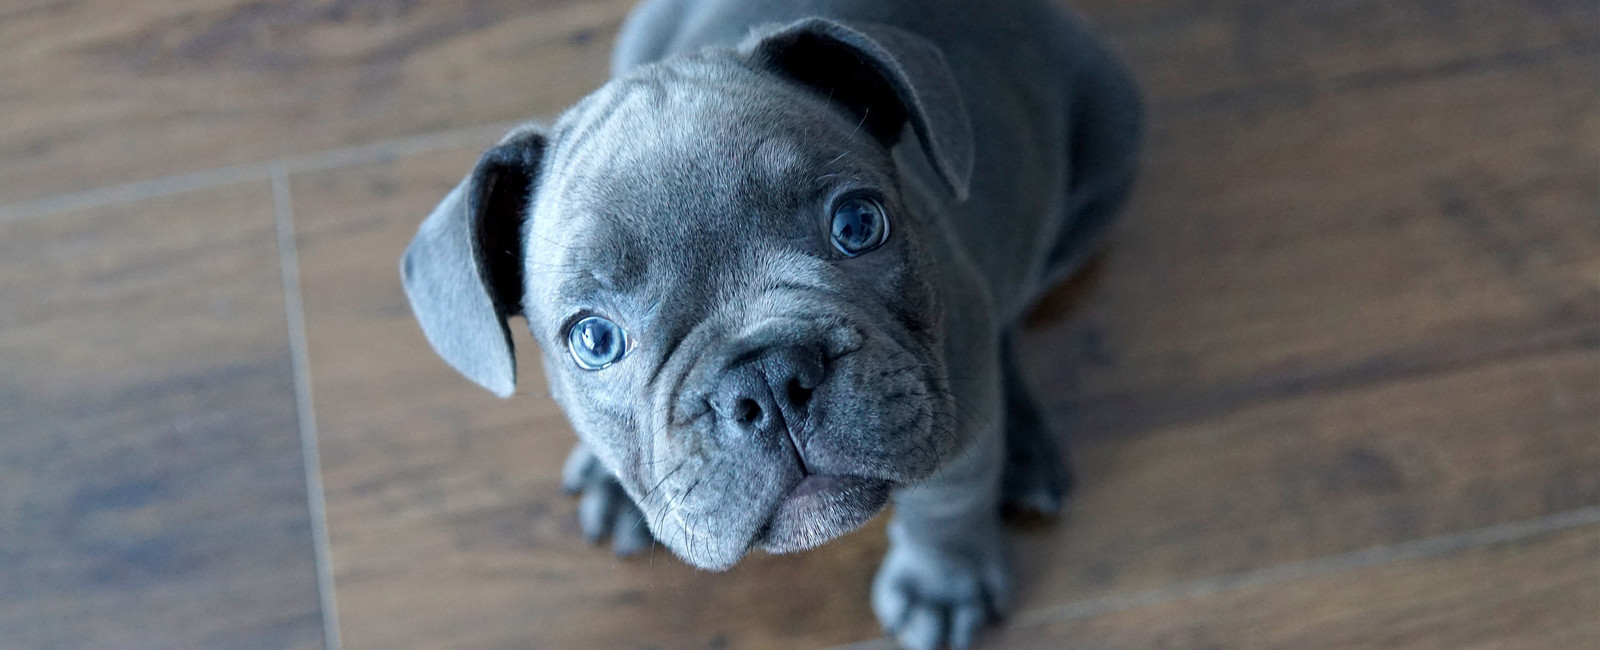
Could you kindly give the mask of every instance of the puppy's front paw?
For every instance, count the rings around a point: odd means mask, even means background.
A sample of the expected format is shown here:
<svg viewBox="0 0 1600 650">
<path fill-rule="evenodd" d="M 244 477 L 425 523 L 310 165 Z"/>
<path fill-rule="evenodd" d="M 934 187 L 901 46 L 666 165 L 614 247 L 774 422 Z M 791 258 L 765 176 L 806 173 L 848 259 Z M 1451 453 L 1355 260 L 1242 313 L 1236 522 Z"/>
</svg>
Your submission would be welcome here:
<svg viewBox="0 0 1600 650">
<path fill-rule="evenodd" d="M 976 534 L 958 544 L 919 544 L 905 540 L 903 532 L 891 525 L 891 548 L 875 578 L 872 589 L 872 604 L 881 626 L 902 645 L 913 650 L 930 650 L 946 646 L 958 650 L 967 648 L 982 625 L 998 619 L 1009 608 L 1012 591 L 1011 572 L 1002 534 L 996 529 Z"/>
<path fill-rule="evenodd" d="M 612 473 L 580 442 L 569 455 L 563 470 L 563 491 L 569 494 L 581 494 L 578 509 L 580 528 L 585 539 L 596 544 L 609 537 L 616 555 L 630 556 L 650 547 L 654 541 L 640 510 L 623 489 Z"/>
</svg>

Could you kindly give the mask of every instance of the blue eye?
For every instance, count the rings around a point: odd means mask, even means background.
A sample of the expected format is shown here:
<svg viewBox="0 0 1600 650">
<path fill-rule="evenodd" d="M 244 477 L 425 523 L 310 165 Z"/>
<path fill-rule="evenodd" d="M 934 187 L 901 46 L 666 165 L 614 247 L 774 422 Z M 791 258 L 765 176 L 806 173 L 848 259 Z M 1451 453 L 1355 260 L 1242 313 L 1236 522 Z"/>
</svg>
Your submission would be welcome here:
<svg viewBox="0 0 1600 650">
<path fill-rule="evenodd" d="M 620 360 L 627 352 L 627 341 L 625 331 L 612 321 L 598 316 L 588 316 L 571 325 L 568 331 L 567 342 L 570 352 L 577 365 L 586 370 L 600 370 Z"/>
<path fill-rule="evenodd" d="M 832 217 L 831 234 L 834 245 L 846 255 L 855 256 L 877 248 L 887 239 L 889 228 L 888 220 L 883 208 L 877 201 L 866 197 L 857 196 L 844 199 L 835 206 Z"/>
</svg>

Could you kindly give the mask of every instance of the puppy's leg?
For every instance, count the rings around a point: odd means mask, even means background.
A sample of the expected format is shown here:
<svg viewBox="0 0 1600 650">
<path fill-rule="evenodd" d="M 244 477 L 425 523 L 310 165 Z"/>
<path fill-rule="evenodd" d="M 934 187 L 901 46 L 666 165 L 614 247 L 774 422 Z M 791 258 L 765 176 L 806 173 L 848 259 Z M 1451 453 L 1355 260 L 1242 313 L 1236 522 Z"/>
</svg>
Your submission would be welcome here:
<svg viewBox="0 0 1600 650">
<path fill-rule="evenodd" d="M 1012 332 L 1002 336 L 1001 364 L 1005 397 L 1005 421 L 1006 461 L 1002 486 L 1002 499 L 1006 510 L 1052 515 L 1059 514 L 1073 484 L 1069 461 L 1046 419 L 1042 409 L 1019 367 L 1014 349 L 1016 333 Z"/>
<path fill-rule="evenodd" d="M 581 530 L 585 538 L 592 543 L 597 543 L 609 536 L 615 553 L 622 556 L 634 555 L 655 543 L 640 510 L 628 496 L 612 474 L 583 443 L 579 443 L 571 452 L 563 467 L 563 490 L 568 494 L 581 494 L 578 511 Z"/>
<path fill-rule="evenodd" d="M 1072 145 L 1069 167 L 1072 171 L 1062 218 L 1067 219 L 1067 226 L 1059 231 L 1047 256 L 1040 282 L 1035 285 L 1041 293 L 1068 277 L 1088 260 L 1099 247 L 1130 193 L 1138 171 L 1140 146 L 1143 138 L 1143 108 L 1138 89 L 1123 67 L 1100 48 L 1089 48 L 1084 52 L 1083 73 L 1076 83 L 1074 109 L 1070 125 Z"/>
<path fill-rule="evenodd" d="M 997 618 L 1009 608 L 1013 585 L 1005 534 L 1000 521 L 1000 481 L 1005 462 L 1000 412 L 1000 381 L 998 368 L 991 365 L 975 370 L 983 379 L 962 392 L 963 413 L 956 418 L 966 443 L 962 451 L 929 480 L 895 494 L 895 516 L 889 527 L 890 549 L 874 581 L 872 595 L 874 610 L 884 628 L 906 647 L 919 650 L 941 647 L 966 648 L 982 625 Z M 979 358 L 993 359 L 999 355 L 991 352 Z"/>
</svg>

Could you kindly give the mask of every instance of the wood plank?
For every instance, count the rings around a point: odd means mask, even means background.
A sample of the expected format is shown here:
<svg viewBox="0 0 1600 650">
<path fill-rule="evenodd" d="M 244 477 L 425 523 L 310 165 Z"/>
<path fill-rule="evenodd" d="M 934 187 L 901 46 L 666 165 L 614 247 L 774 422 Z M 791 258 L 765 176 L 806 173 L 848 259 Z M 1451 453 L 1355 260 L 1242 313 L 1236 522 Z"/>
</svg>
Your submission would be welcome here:
<svg viewBox="0 0 1600 650">
<path fill-rule="evenodd" d="M 1207 2 L 1188 0 L 1075 0 L 1063 3 L 1076 8 L 1124 56 L 1142 81 L 1149 98 L 1158 108 L 1208 108 L 1215 112 L 1232 112 L 1267 98 L 1291 104 L 1317 93 L 1343 87 L 1408 81 L 1425 75 L 1594 50 L 1598 40 L 1590 27 L 1600 16 L 1600 8 L 1583 0 L 1555 0 L 1531 3 L 1509 3 L 1492 0 L 1424 0 L 1398 3 L 1375 0 L 1227 0 Z"/>
<path fill-rule="evenodd" d="M 1556 346 L 1593 347 L 1600 334 L 1600 202 L 1592 188 L 1600 153 L 1586 144 L 1600 138 L 1600 59 L 1575 55 L 1535 66 L 1516 65 L 1316 96 L 1299 106 L 1277 106 L 1264 99 L 1266 112 L 1208 116 L 1176 111 L 1154 116 L 1144 175 L 1094 277 L 1049 299 L 1037 315 L 1034 347 L 1063 353 L 1031 355 L 1033 373 L 1049 391 L 1061 418 L 1089 436 L 1137 429 L 1223 411 L 1238 403 L 1475 363 Z"/>
<path fill-rule="evenodd" d="M 0 363 L 0 491 L 0 637 L 9 648 L 321 647 L 322 633 L 270 194 L 263 182 L 51 218 L 0 224 Z"/>
<path fill-rule="evenodd" d="M 1413 540 L 1600 504 L 1600 439 L 1594 435 L 1600 407 L 1591 396 L 1600 393 L 1600 353 L 1585 349 L 1237 408 L 1219 416 L 1141 432 L 1091 438 L 1076 446 L 1081 485 L 1070 515 L 1062 525 L 1020 538 L 1017 546 L 1026 603 L 1041 606 Z"/>
<path fill-rule="evenodd" d="M 1441 649 L 1535 648 L 1562 649 L 1600 647 L 1600 526 L 1590 526 L 1439 556 L 1235 589 L 1097 616 L 1009 626 L 989 640 L 995 648 L 1162 648 L 1315 649 L 1374 648 Z"/>
<path fill-rule="evenodd" d="M 0 13 L 0 98 L 8 107 L 0 123 L 0 204 L 427 132 L 554 115 L 604 80 L 611 39 L 632 0 L 455 0 L 443 2 L 274 2 L 185 0 L 131 3 L 110 0 L 35 0 Z M 1156 104 L 1183 103 L 1238 109 L 1237 97 L 1301 98 L 1330 84 L 1373 83 L 1432 71 L 1593 47 L 1594 6 L 1578 0 L 1519 3 L 1471 0 L 1388 3 L 1372 0 L 1262 3 L 1242 0 L 1198 4 L 1181 0 L 1123 2 L 1073 1 L 1132 62 Z"/>
<path fill-rule="evenodd" d="M 1025 575 L 1038 575 L 1038 603 L 1339 552 L 1600 503 L 1600 442 L 1592 434 L 1600 413 L 1580 396 L 1594 393 L 1600 337 L 1600 226 L 1591 173 L 1600 163 L 1585 137 L 1600 136 L 1596 61 L 1573 55 L 1536 64 L 1517 63 L 1319 94 L 1289 105 L 1266 97 L 1238 115 L 1175 109 L 1156 111 L 1145 177 L 1104 258 L 1085 279 L 1064 288 L 1038 313 L 1027 359 L 1076 452 L 1084 487 L 1067 531 L 1024 542 Z M 1531 95 L 1549 100 L 1536 109 L 1517 98 Z"/>
<path fill-rule="evenodd" d="M 414 134 L 555 114 L 604 80 L 612 34 L 632 0 L 583 1 L 459 0 L 439 2 L 260 2 L 253 0 L 165 0 L 129 3 L 118 0 L 33 0 L 0 10 L 0 101 L 6 108 L 0 120 L 0 203 L 149 179 Z"/>
</svg>

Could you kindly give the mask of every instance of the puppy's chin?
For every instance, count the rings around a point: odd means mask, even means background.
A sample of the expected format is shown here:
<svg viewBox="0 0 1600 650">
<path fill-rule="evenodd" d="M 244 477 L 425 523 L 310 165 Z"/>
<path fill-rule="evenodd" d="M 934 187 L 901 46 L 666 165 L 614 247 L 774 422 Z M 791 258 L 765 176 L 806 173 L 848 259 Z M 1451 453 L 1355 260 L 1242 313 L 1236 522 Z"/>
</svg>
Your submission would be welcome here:
<svg viewBox="0 0 1600 650">
<path fill-rule="evenodd" d="M 788 553 L 810 549 L 855 529 L 876 516 L 888 504 L 893 485 L 887 480 L 851 476 L 809 475 L 802 479 L 779 503 L 770 520 L 754 541 L 770 553 Z"/>
<path fill-rule="evenodd" d="M 774 554 L 798 552 L 818 546 L 859 527 L 881 512 L 889 503 L 894 484 L 886 480 L 855 476 L 807 475 L 800 479 L 774 504 L 766 520 L 757 519 L 753 522 L 758 526 L 751 535 L 712 535 L 703 537 L 686 531 L 683 536 L 669 535 L 665 540 L 684 544 L 668 544 L 680 558 L 701 569 L 719 571 L 730 568 L 756 547 Z"/>
</svg>

